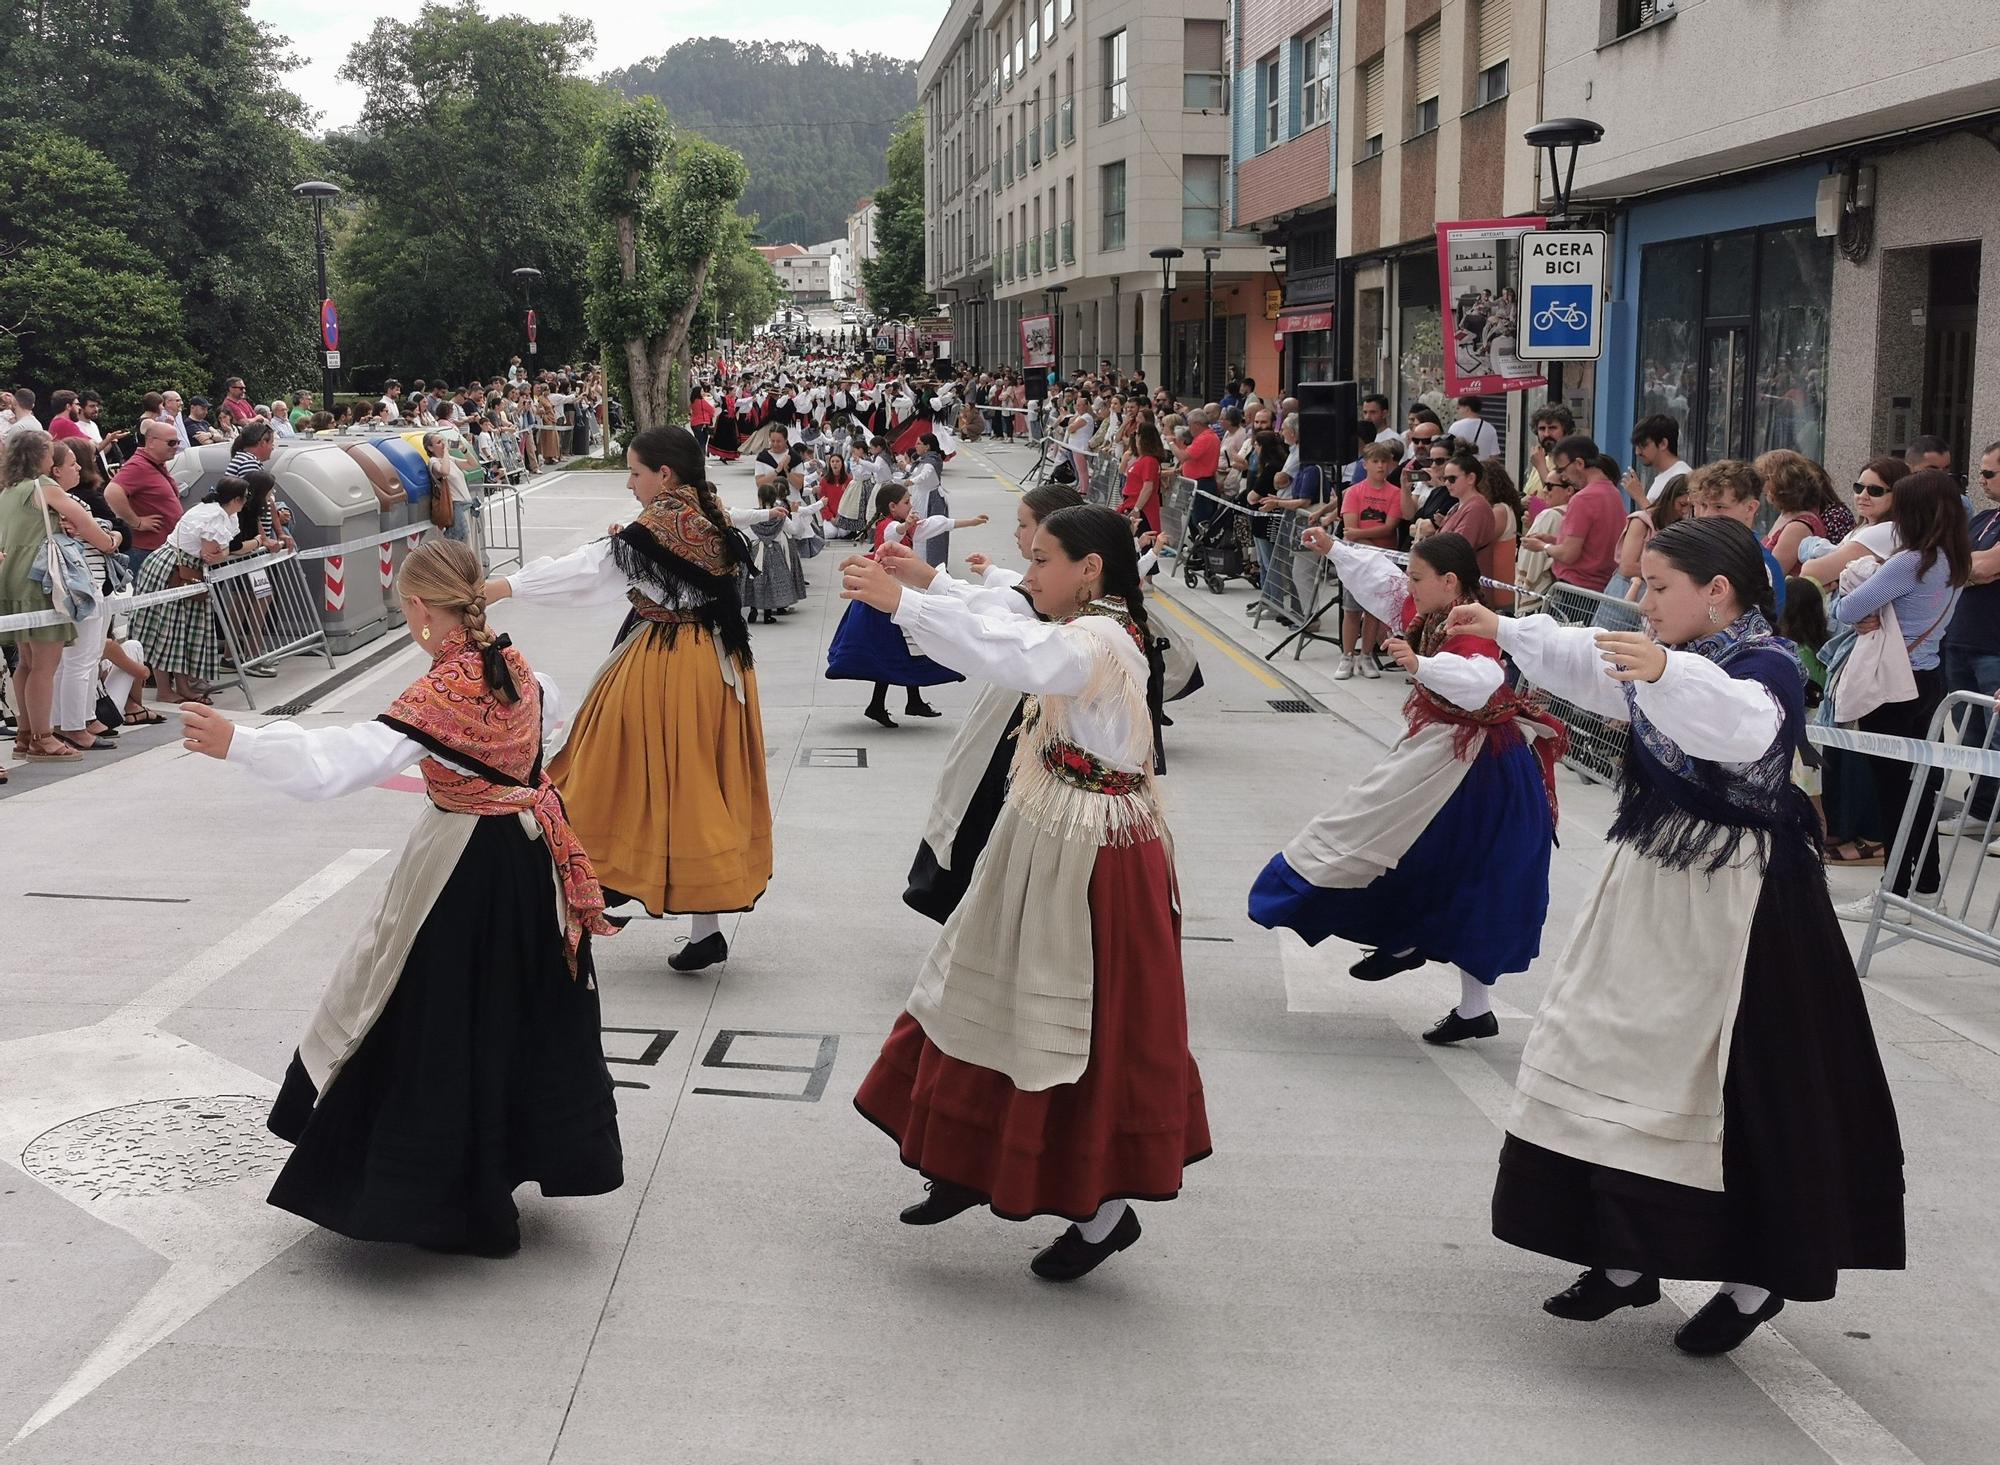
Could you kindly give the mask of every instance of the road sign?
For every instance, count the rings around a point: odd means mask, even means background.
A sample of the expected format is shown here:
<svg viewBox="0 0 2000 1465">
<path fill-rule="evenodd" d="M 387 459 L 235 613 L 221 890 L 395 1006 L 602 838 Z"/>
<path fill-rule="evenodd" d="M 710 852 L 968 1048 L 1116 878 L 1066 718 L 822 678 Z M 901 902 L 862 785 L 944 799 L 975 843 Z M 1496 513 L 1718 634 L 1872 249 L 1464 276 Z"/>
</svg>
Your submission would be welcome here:
<svg viewBox="0 0 2000 1465">
<path fill-rule="evenodd" d="M 1521 247 L 1521 301 L 1519 319 L 1519 355 L 1530 360 L 1596 360 L 1602 352 L 1602 301 L 1608 238 L 1603 231 L 1550 231 L 1525 235 Z"/>
<path fill-rule="evenodd" d="M 341 358 L 339 350 L 330 350 L 325 353 L 325 365 L 328 370 L 338 370 L 341 365 Z"/>
<path fill-rule="evenodd" d="M 320 311 L 324 350 L 337 354 L 339 347 L 339 327 L 337 311 L 334 302 L 330 299 L 324 299 Z"/>
</svg>

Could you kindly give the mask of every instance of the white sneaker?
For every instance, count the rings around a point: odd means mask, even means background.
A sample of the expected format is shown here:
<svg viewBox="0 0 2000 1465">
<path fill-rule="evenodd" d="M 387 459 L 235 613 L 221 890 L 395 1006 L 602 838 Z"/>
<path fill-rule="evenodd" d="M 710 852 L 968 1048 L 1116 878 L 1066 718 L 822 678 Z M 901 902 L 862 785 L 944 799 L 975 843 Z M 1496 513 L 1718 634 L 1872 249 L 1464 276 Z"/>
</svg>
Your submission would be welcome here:
<svg viewBox="0 0 2000 1465">
<path fill-rule="evenodd" d="M 1381 672 L 1372 655 L 1365 655 L 1357 659 L 1357 666 L 1361 676 L 1366 679 L 1379 679 Z"/>
<path fill-rule="evenodd" d="M 1355 673 L 1355 658 L 1345 655 L 1340 661 L 1333 673 L 1333 680 L 1342 681 L 1352 678 Z"/>
<path fill-rule="evenodd" d="M 1942 890 L 1928 894 L 1914 893 L 1907 898 L 1918 906 L 1931 911 L 1940 911 L 1942 904 Z M 1908 910 L 1892 906 L 1886 913 L 1886 919 L 1891 923 L 1904 926 L 1913 925 L 1913 916 Z"/>
<path fill-rule="evenodd" d="M 1872 893 L 1865 896 L 1837 904 L 1834 910 L 1839 919 L 1865 925 L 1873 919 L 1876 906 L 1876 896 Z"/>
<path fill-rule="evenodd" d="M 1945 837 L 1961 837 L 1985 834 L 1988 826 L 1988 820 L 1975 818 L 1965 813 L 1961 813 L 1938 820 L 1937 833 Z"/>
</svg>

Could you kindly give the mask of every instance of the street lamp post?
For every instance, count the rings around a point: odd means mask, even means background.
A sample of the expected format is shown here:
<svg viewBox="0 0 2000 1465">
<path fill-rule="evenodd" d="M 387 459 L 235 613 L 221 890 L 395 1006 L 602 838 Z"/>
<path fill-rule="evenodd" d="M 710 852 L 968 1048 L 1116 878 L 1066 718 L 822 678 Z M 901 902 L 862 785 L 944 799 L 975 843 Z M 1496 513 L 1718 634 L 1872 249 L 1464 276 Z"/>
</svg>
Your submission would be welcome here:
<svg viewBox="0 0 2000 1465">
<path fill-rule="evenodd" d="M 1581 147 L 1598 143 L 1604 135 L 1604 125 L 1590 119 L 1569 117 L 1545 120 L 1526 129 L 1524 139 L 1530 146 L 1543 152 L 1547 158 L 1550 189 L 1555 199 L 1555 211 L 1550 224 L 1560 227 L 1568 224 L 1577 155 Z M 1562 361 L 1546 363 L 1545 372 L 1549 400 L 1561 403 L 1564 389 Z"/>
<path fill-rule="evenodd" d="M 310 180 L 293 187 L 294 196 L 312 201 L 314 217 L 317 275 L 323 372 L 322 408 L 331 412 L 338 381 L 338 368 L 330 363 L 338 358 L 326 340 L 326 306 L 329 301 L 323 219 L 323 207 L 327 201 L 340 196 L 341 188 L 329 182 Z"/>
<path fill-rule="evenodd" d="M 522 286 L 524 305 L 524 325 L 527 338 L 528 355 L 533 356 L 538 354 L 537 333 L 533 314 L 532 289 L 543 277 L 543 271 L 533 267 L 519 267 L 511 272 L 513 279 Z"/>
<path fill-rule="evenodd" d="M 1175 390 L 1171 384 L 1171 355 L 1169 343 L 1172 295 L 1174 289 L 1176 263 L 1185 253 L 1181 248 L 1168 246 L 1151 250 L 1149 255 L 1160 262 L 1162 285 L 1159 326 L 1160 386 L 1166 386 L 1171 394 Z"/>
<path fill-rule="evenodd" d="M 1288 262 L 1285 246 L 1273 244 L 1270 248 L 1267 270 L 1277 282 L 1280 301 L 1279 307 L 1281 315 L 1284 307 L 1283 294 L 1284 279 Z M 1284 393 L 1285 385 L 1293 380 L 1286 370 L 1287 335 L 1280 333 L 1277 338 L 1278 360 L 1278 386 L 1280 398 Z"/>
<path fill-rule="evenodd" d="M 1203 248 L 1204 270 L 1204 331 L 1202 353 L 1201 391 L 1204 402 L 1218 400 L 1219 394 L 1215 370 L 1214 349 L 1214 308 L 1213 275 L 1214 266 L 1221 253 L 1220 247 L 1209 246 Z"/>
<path fill-rule="evenodd" d="M 1062 379 L 1062 329 L 1061 298 L 1068 288 L 1063 284 L 1054 284 L 1045 289 L 1045 303 L 1050 306 L 1053 318 L 1053 329 L 1052 340 L 1054 363 L 1051 385 Z"/>
</svg>

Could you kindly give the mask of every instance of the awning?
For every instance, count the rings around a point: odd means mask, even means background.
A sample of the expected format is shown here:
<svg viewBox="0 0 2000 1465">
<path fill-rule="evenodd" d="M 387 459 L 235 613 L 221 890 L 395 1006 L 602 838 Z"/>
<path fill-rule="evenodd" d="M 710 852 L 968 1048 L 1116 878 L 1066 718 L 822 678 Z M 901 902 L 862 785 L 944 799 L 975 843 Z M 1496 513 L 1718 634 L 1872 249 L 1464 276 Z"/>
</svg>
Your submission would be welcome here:
<svg viewBox="0 0 2000 1465">
<path fill-rule="evenodd" d="M 1333 312 L 1331 308 L 1285 311 L 1280 313 L 1275 324 L 1275 331 L 1279 336 L 1291 333 L 1331 330 L 1333 325 Z"/>
</svg>

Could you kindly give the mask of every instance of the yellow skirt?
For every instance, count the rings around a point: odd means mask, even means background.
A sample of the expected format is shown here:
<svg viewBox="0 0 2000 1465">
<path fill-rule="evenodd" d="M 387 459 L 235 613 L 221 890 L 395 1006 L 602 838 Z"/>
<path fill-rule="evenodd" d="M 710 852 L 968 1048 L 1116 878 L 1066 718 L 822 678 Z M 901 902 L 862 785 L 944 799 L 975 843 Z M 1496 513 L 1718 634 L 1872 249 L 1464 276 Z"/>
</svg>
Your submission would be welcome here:
<svg viewBox="0 0 2000 1465">
<path fill-rule="evenodd" d="M 743 701 L 725 682 L 711 637 L 699 626 L 679 625 L 670 640 L 665 627 L 647 626 L 633 632 L 592 686 L 575 719 L 569 741 L 548 768 L 602 885 L 640 901 L 651 914 L 744 911 L 754 906 L 772 876 L 772 828 L 755 672 L 742 666 Z"/>
</svg>

